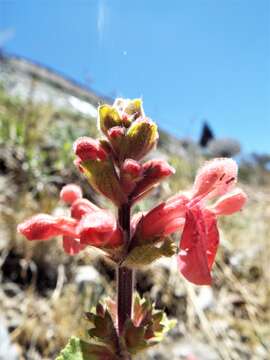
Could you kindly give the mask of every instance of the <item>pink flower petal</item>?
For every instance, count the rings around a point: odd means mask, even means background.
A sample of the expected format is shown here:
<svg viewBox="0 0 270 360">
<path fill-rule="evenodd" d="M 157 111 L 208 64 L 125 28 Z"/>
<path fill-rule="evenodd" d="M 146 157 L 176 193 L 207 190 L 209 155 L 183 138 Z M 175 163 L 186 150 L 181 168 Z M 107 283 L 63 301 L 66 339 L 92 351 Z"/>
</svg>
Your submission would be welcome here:
<svg viewBox="0 0 270 360">
<path fill-rule="evenodd" d="M 197 285 L 210 285 L 212 280 L 210 271 L 215 257 L 219 241 L 219 237 L 217 228 L 215 215 L 208 211 L 202 212 L 199 206 L 195 206 L 190 209 L 187 209 L 186 220 L 180 243 L 180 251 L 178 257 L 178 262 L 179 270 L 186 279 Z"/>
<path fill-rule="evenodd" d="M 71 207 L 71 216 L 76 219 L 79 220 L 83 217 L 81 216 L 99 211 L 103 211 L 100 208 L 88 200 L 83 198 L 81 199 L 79 199 L 74 202 Z"/>
<path fill-rule="evenodd" d="M 236 189 L 230 193 L 227 194 L 220 198 L 211 208 L 212 211 L 217 215 L 230 215 L 241 210 L 247 201 L 247 195 L 240 189 Z"/>
<path fill-rule="evenodd" d="M 85 245 L 80 244 L 80 243 L 79 239 L 73 237 L 67 236 L 63 236 L 63 248 L 66 253 L 70 255 L 75 255 L 79 253 L 84 247 L 85 249 Z"/>
<path fill-rule="evenodd" d="M 23 235 L 29 240 L 47 240 L 56 236 L 63 235 L 72 236 L 76 236 L 76 230 L 77 222 L 73 219 L 62 217 L 60 218 L 45 214 L 39 214 L 34 216 L 22 223 L 17 226 L 17 231 Z"/>
<path fill-rule="evenodd" d="M 98 247 L 116 247 L 121 245 L 123 241 L 122 230 L 118 229 L 116 221 L 114 217 L 107 211 L 103 210 L 98 212 L 85 215 L 80 222 L 78 228 L 79 237 L 81 243 Z"/>
<path fill-rule="evenodd" d="M 186 197 L 182 195 L 178 195 L 167 201 L 162 203 L 150 211 L 142 218 L 140 222 L 138 231 L 140 232 L 139 236 L 140 236 L 144 239 L 155 237 L 168 235 L 176 231 L 180 230 L 182 226 L 177 227 L 176 224 L 181 224 L 184 219 L 185 215 L 185 210 L 187 201 L 188 201 Z"/>
<path fill-rule="evenodd" d="M 185 226 L 182 235 L 180 245 L 180 250 L 178 256 L 178 263 L 179 269 L 183 276 L 188 280 L 193 283 L 197 285 L 207 285 L 211 284 L 211 275 L 208 267 L 205 242 L 206 242 L 206 232 L 205 225 L 201 218 L 197 217 L 202 215 L 200 215 L 200 211 L 197 209 L 196 213 L 190 210 L 187 210 Z"/>
<path fill-rule="evenodd" d="M 206 228 L 206 246 L 207 252 L 206 252 L 208 263 L 209 270 L 211 271 L 215 258 L 219 243 L 219 233 L 217 225 L 217 220 L 215 214 L 214 214 L 210 211 L 206 209 L 204 210 L 203 211 L 203 216 Z"/>
</svg>

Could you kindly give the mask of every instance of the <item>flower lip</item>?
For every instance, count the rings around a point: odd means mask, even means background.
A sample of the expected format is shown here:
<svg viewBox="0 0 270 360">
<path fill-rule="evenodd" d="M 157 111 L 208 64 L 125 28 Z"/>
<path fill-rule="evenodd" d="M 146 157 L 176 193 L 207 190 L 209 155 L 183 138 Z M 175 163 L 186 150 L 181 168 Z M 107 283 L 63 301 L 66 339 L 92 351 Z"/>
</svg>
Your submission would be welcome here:
<svg viewBox="0 0 270 360">
<path fill-rule="evenodd" d="M 230 215 L 241 210 L 243 208 L 247 201 L 247 196 L 244 191 L 238 188 L 234 189 L 234 190 L 218 199 L 218 201 L 210 207 L 211 211 L 213 212 L 217 215 Z"/>
<path fill-rule="evenodd" d="M 178 257 L 178 266 L 180 271 L 185 278 L 196 285 L 210 285 L 212 281 L 211 274 L 211 269 L 219 242 L 219 236 L 216 224 L 215 216 L 209 212 L 203 213 L 199 206 L 194 206 L 187 210 L 185 224 L 181 238 Z"/>
</svg>

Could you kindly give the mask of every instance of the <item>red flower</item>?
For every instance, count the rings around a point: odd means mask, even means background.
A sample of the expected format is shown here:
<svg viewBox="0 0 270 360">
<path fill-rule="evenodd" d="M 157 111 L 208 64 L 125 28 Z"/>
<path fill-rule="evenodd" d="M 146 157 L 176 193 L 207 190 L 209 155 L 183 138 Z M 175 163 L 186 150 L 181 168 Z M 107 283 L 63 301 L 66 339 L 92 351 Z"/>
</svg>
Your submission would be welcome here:
<svg viewBox="0 0 270 360">
<path fill-rule="evenodd" d="M 102 247 L 111 248 L 120 246 L 123 242 L 123 236 L 122 231 L 118 228 L 117 223 L 114 216 L 107 211 L 99 209 L 99 211 L 87 214 L 82 219 L 79 224 L 78 230 L 81 243 L 86 245 L 90 245 L 98 247 Z"/>
<path fill-rule="evenodd" d="M 39 214 L 34 216 L 22 223 L 18 225 L 17 230 L 29 240 L 47 240 L 56 236 L 62 235 L 71 236 L 76 236 L 76 228 L 77 224 L 76 220 L 70 218 L 62 217 L 55 217 L 50 215 L 44 214 Z"/>
<path fill-rule="evenodd" d="M 217 226 L 217 215 L 229 215 L 241 210 L 246 202 L 247 198 L 246 194 L 241 189 L 235 189 L 232 193 L 227 193 L 235 185 L 237 178 L 237 164 L 231 159 L 216 159 L 206 163 L 199 172 L 195 180 L 192 196 L 186 207 L 186 217 L 184 229 L 182 234 L 179 248 L 178 261 L 180 272 L 191 282 L 198 285 L 207 285 L 211 284 L 211 271 L 219 243 L 219 234 Z M 208 208 L 206 206 L 206 200 L 226 193 L 227 194 L 220 198 L 215 204 Z"/>
<path fill-rule="evenodd" d="M 199 171 L 196 177 L 192 191 L 189 195 L 177 195 L 167 201 L 162 203 L 150 211 L 145 215 L 141 215 L 140 218 L 136 215 L 133 220 L 132 229 L 136 226 L 135 235 L 140 241 L 148 241 L 153 238 L 161 238 L 183 229 L 179 248 L 178 261 L 180 271 L 187 279 L 195 284 L 204 285 L 211 283 L 211 271 L 219 243 L 219 234 L 217 226 L 217 215 L 229 215 L 241 210 L 246 202 L 247 198 L 246 194 L 240 189 L 235 189 L 230 192 L 237 180 L 237 164 L 231 159 L 215 159 L 206 163 Z M 207 200 L 221 195 L 224 195 L 211 206 L 207 207 Z"/>
<path fill-rule="evenodd" d="M 71 205 L 71 218 L 65 217 L 57 217 L 46 214 L 39 214 L 34 216 L 22 223 L 18 225 L 17 231 L 30 240 L 48 240 L 57 236 L 63 236 L 63 247 L 66 252 L 71 255 L 77 254 L 80 250 L 84 249 L 86 245 L 90 245 L 98 247 L 114 248 L 122 244 L 123 239 L 122 232 L 118 227 L 115 218 L 107 211 L 101 209 L 86 199 L 81 198 L 83 195 L 79 186 L 72 184 L 64 186 L 60 194 L 60 198 Z"/>
<path fill-rule="evenodd" d="M 139 221 L 136 214 L 133 220 L 134 223 L 138 222 L 137 229 L 137 234 L 141 240 L 147 241 L 147 239 L 155 237 L 163 237 L 171 234 L 179 230 L 183 227 L 185 218 L 186 207 L 186 203 L 189 201 L 187 197 L 183 195 L 179 195 L 171 198 L 165 202 L 161 203 L 150 211 L 145 215 L 141 215 L 141 219 Z"/>
<path fill-rule="evenodd" d="M 219 235 L 216 223 L 215 215 L 207 211 L 203 212 L 197 204 L 190 209 L 187 208 L 185 224 L 181 239 L 180 250 L 178 256 L 178 261 L 179 269 L 186 279 L 195 284 L 200 285 L 206 285 L 211 283 L 211 276 L 210 272 L 215 256 L 219 242 Z"/>
</svg>

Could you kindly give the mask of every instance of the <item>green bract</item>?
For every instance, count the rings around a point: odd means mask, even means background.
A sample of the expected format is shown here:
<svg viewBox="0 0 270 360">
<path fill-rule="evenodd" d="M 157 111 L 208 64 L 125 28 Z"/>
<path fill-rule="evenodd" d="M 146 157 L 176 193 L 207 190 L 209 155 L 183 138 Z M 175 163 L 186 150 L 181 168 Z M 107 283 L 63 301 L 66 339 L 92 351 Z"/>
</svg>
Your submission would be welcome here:
<svg viewBox="0 0 270 360">
<path fill-rule="evenodd" d="M 117 206 L 123 204 L 126 200 L 126 196 L 123 192 L 119 180 L 112 162 L 110 159 L 107 159 L 103 161 L 97 160 L 88 160 L 81 163 L 81 166 L 83 169 L 84 174 L 88 180 L 90 184 L 95 190 L 104 195 L 108 198 Z"/>
</svg>

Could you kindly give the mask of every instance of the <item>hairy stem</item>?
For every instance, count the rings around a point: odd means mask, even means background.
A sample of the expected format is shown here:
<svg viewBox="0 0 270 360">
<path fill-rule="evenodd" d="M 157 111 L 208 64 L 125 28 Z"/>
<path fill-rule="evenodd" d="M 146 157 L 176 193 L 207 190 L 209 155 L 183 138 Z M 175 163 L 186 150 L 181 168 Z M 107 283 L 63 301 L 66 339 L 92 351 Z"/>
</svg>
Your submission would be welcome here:
<svg viewBox="0 0 270 360">
<path fill-rule="evenodd" d="M 134 277 L 133 270 L 128 268 L 124 266 L 119 266 L 117 269 L 117 315 L 118 331 L 120 335 L 123 331 L 124 325 L 126 320 L 131 318 L 132 312 L 133 289 L 134 285 L 133 286 Z M 130 204 L 124 204 L 119 208 L 118 215 L 119 224 L 123 228 L 125 236 L 126 246 L 127 248 L 130 241 Z M 128 357 L 125 359 L 129 359 Z"/>
</svg>

